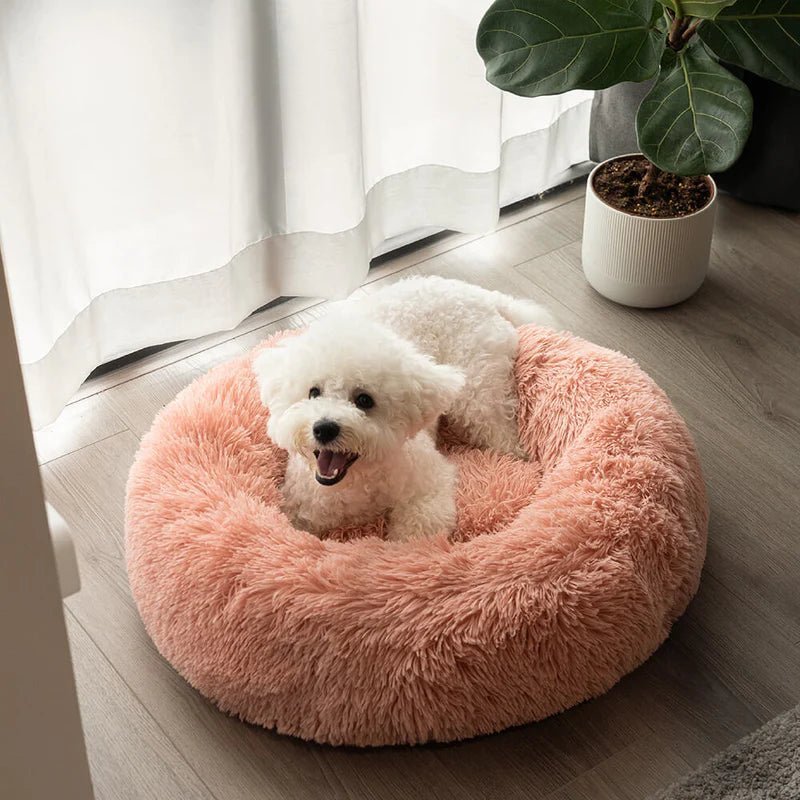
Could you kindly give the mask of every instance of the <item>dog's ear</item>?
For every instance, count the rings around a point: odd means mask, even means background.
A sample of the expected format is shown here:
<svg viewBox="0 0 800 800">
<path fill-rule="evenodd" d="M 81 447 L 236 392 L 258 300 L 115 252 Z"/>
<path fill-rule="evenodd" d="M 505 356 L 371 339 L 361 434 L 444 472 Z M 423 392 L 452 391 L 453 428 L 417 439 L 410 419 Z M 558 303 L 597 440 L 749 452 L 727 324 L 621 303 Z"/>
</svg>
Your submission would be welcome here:
<svg viewBox="0 0 800 800">
<path fill-rule="evenodd" d="M 253 360 L 252 368 L 257 380 L 262 401 L 269 409 L 273 405 L 278 396 L 281 389 L 286 380 L 287 349 L 279 344 L 262 350 Z"/>
<path fill-rule="evenodd" d="M 428 367 L 421 376 L 422 388 L 422 410 L 425 426 L 432 424 L 441 415 L 447 412 L 465 384 L 465 374 L 455 367 L 448 365 L 442 365 L 429 362 Z"/>
</svg>

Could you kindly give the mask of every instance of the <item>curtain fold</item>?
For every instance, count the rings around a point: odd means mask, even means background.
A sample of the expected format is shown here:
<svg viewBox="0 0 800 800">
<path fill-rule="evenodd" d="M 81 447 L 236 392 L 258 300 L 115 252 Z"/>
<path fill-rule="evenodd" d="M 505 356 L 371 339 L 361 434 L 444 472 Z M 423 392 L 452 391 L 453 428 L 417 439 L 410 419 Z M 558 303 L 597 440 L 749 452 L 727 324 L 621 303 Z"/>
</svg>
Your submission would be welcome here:
<svg viewBox="0 0 800 800">
<path fill-rule="evenodd" d="M 281 295 L 344 296 L 363 281 L 371 256 L 389 240 L 428 226 L 481 233 L 494 227 L 501 206 L 552 187 L 588 156 L 589 93 L 530 100 L 503 95 L 485 82 L 473 39 L 486 0 L 304 0 L 168 0 L 78 0 L 68 4 L 46 0 L 36 4 L 5 2 L 0 9 L 0 233 L 31 414 L 37 427 L 54 419 L 94 366 L 146 346 L 232 328 L 255 309 Z"/>
</svg>

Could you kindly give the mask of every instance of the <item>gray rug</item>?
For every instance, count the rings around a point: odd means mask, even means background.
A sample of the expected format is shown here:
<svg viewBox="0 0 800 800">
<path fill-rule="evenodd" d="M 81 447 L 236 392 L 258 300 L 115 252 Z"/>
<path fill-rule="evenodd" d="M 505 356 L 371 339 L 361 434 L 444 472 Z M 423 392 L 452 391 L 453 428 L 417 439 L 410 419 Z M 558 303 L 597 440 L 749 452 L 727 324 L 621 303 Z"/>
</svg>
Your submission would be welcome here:
<svg viewBox="0 0 800 800">
<path fill-rule="evenodd" d="M 800 800 L 800 705 L 792 710 L 776 718 L 754 733 L 738 742 L 714 758 L 696 772 L 653 798 L 653 800 Z"/>
</svg>

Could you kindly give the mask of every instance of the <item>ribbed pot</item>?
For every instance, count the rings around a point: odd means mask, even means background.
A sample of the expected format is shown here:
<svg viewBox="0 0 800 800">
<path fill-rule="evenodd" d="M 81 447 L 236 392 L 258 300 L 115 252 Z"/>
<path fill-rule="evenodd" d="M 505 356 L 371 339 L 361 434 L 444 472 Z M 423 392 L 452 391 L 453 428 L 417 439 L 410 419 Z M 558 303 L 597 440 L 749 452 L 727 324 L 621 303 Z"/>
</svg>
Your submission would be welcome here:
<svg viewBox="0 0 800 800">
<path fill-rule="evenodd" d="M 717 186 L 711 177 L 707 177 L 713 194 L 707 205 L 693 214 L 672 218 L 652 218 L 633 215 L 610 206 L 599 197 L 593 187 L 594 175 L 603 164 L 599 164 L 591 172 L 587 185 L 582 251 L 583 270 L 588 281 L 600 294 L 616 302 L 629 306 L 650 308 L 667 306 L 686 300 L 701 286 L 707 272 L 717 204 Z"/>
</svg>

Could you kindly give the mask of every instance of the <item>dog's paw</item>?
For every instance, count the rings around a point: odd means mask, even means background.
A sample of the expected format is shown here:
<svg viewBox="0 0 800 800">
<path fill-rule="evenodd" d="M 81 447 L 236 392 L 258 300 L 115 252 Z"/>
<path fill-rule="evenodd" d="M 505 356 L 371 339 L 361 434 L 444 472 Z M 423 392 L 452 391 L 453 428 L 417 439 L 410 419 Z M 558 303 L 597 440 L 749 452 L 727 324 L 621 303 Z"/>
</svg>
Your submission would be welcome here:
<svg viewBox="0 0 800 800">
<path fill-rule="evenodd" d="M 436 531 L 431 530 L 429 531 L 424 530 L 421 526 L 417 526 L 405 524 L 398 524 L 390 523 L 388 528 L 386 537 L 387 541 L 400 542 L 406 542 L 424 538 L 433 535 Z"/>
<path fill-rule="evenodd" d="M 386 537 L 388 541 L 404 542 L 426 538 L 441 534 L 446 535 L 450 533 L 455 526 L 455 502 L 452 496 L 438 498 L 418 504 L 411 504 L 395 508 L 390 514 Z"/>
</svg>

